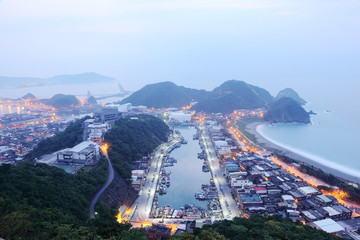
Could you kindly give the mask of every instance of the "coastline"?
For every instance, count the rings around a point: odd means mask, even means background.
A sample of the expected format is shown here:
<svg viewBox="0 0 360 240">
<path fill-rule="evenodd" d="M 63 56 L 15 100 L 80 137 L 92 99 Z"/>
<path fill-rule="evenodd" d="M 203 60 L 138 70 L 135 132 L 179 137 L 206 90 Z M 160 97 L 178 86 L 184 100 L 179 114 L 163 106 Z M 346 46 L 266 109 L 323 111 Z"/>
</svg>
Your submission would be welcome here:
<svg viewBox="0 0 360 240">
<path fill-rule="evenodd" d="M 360 178 L 336 169 L 332 168 L 321 163 L 315 160 L 308 157 L 303 156 L 288 149 L 284 147 L 278 145 L 274 143 L 267 139 L 263 136 L 257 131 L 257 127 L 265 123 L 255 122 L 249 124 L 245 127 L 245 131 L 255 136 L 257 143 L 271 151 L 273 149 L 280 151 L 280 154 L 284 155 L 295 160 L 306 163 L 306 164 L 311 165 L 322 170 L 327 173 L 334 175 L 346 181 L 354 182 L 360 184 Z"/>
</svg>

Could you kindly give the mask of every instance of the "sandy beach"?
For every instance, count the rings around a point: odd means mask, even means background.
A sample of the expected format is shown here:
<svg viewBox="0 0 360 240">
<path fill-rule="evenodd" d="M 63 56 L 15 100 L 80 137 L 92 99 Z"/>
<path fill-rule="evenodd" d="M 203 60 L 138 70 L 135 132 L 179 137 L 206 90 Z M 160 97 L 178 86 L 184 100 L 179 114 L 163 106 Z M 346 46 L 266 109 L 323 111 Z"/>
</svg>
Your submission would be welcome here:
<svg viewBox="0 0 360 240">
<path fill-rule="evenodd" d="M 265 123 L 252 123 L 247 125 L 245 130 L 256 137 L 258 143 L 262 146 L 270 150 L 275 149 L 281 151 L 281 155 L 282 154 L 288 157 L 296 160 L 313 166 L 322 170 L 327 173 L 330 173 L 345 180 L 346 180 L 360 184 L 360 176 L 358 177 L 345 173 L 336 169 L 331 168 L 309 158 L 303 156 L 299 154 L 293 152 L 287 149 L 273 143 L 265 138 L 256 130 L 257 126 L 264 124 Z"/>
</svg>

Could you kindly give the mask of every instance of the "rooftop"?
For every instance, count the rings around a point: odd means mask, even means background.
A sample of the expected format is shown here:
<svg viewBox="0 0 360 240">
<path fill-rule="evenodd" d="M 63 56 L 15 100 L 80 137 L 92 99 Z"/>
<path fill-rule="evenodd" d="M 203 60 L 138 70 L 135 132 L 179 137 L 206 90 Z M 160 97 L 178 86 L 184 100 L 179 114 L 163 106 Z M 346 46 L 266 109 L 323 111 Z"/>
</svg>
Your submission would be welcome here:
<svg viewBox="0 0 360 240">
<path fill-rule="evenodd" d="M 333 233 L 338 232 L 344 230 L 344 228 L 336 222 L 333 220 L 329 218 L 328 218 L 321 220 L 313 222 L 313 223 L 315 227 L 324 231 L 328 233 Z"/>
</svg>

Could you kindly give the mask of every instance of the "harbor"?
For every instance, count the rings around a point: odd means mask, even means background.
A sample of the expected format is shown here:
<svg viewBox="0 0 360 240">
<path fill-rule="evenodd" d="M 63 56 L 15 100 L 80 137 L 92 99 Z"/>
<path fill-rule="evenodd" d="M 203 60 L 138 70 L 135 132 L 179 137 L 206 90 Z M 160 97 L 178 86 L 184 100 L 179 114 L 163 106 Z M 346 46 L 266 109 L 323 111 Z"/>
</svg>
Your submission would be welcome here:
<svg viewBox="0 0 360 240">
<path fill-rule="evenodd" d="M 173 130 L 181 135 L 181 142 L 174 147 L 174 150 L 169 153 L 163 153 L 162 165 L 155 195 L 151 212 L 149 217 L 156 218 L 171 218 L 194 219 L 209 218 L 212 216 L 220 217 L 221 210 L 214 182 L 212 179 L 206 158 L 206 154 L 203 150 L 203 144 L 199 142 L 198 133 L 196 128 L 192 126 L 175 126 Z M 203 153 L 202 157 L 198 154 Z"/>
</svg>

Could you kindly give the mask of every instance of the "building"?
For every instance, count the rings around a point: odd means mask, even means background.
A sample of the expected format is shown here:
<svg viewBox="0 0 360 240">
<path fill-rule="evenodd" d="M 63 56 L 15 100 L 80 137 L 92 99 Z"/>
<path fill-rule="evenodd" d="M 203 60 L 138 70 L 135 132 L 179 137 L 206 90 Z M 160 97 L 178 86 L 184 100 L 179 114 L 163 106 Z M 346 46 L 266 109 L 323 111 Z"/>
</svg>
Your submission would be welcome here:
<svg viewBox="0 0 360 240">
<path fill-rule="evenodd" d="M 191 115 L 190 113 L 176 112 L 170 112 L 169 115 L 169 120 L 173 122 L 183 123 L 188 122 L 192 121 L 191 120 Z"/>
<path fill-rule="evenodd" d="M 167 226 L 159 225 L 152 225 L 148 230 L 147 235 L 147 239 L 152 240 L 165 240 L 170 238 L 171 229 L 166 227 Z"/>
<path fill-rule="evenodd" d="M 318 229 L 325 231 L 325 232 L 333 234 L 337 232 L 343 231 L 344 229 L 342 226 L 333 220 L 329 218 L 328 218 L 314 222 L 310 225 Z"/>
<path fill-rule="evenodd" d="M 96 160 L 99 155 L 99 145 L 91 141 L 85 141 L 77 145 L 72 148 L 65 149 L 58 152 L 57 153 L 57 160 L 59 163 L 68 164 L 78 163 L 79 164 L 84 164 L 89 163 Z"/>
<path fill-rule="evenodd" d="M 117 107 L 104 107 L 103 109 L 102 107 L 100 114 L 99 112 L 97 116 L 101 122 L 104 122 L 116 120 L 120 118 L 121 118 L 122 114 L 123 113 L 119 112 Z"/>
</svg>

